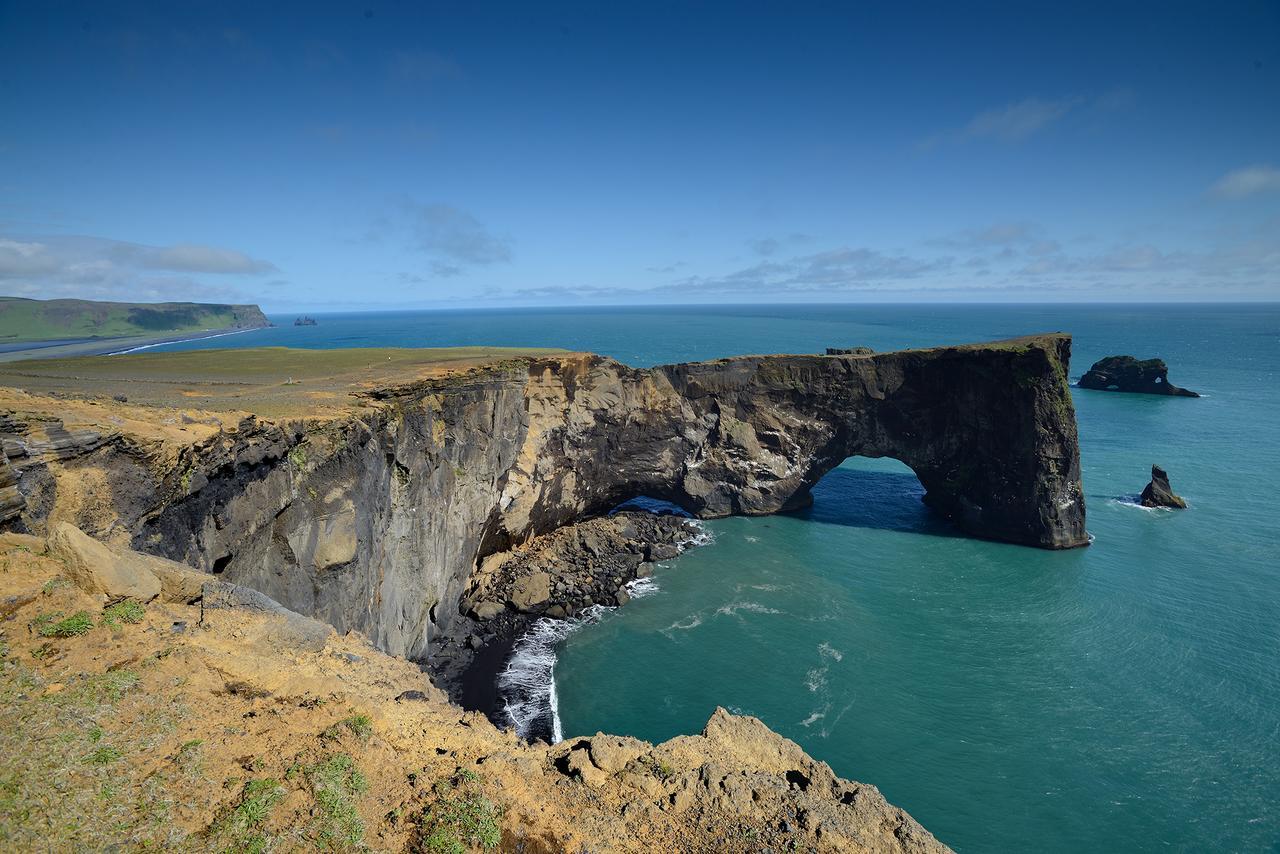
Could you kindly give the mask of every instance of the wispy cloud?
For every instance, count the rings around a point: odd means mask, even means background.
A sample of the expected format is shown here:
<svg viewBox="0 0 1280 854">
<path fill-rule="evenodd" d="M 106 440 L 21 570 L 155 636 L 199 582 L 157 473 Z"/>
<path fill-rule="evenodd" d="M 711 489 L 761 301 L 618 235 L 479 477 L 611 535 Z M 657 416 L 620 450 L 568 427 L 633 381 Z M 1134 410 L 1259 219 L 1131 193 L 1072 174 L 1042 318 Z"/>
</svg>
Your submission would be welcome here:
<svg viewBox="0 0 1280 854">
<path fill-rule="evenodd" d="M 1129 88 L 1117 88 L 1095 97 L 1073 95 L 1054 98 L 1031 96 L 984 110 L 976 114 L 963 126 L 932 135 L 920 142 L 920 148 L 929 149 L 945 143 L 963 143 L 977 141 L 990 141 L 1008 144 L 1020 143 L 1062 121 L 1071 113 L 1090 109 L 1114 113 L 1128 109 L 1136 103 L 1136 94 Z"/>
<path fill-rule="evenodd" d="M 27 296 L 77 296 L 112 299 L 224 299 L 244 296 L 232 285 L 210 285 L 181 274 L 252 275 L 278 272 L 275 265 L 235 250 L 197 244 L 155 246 L 88 236 L 48 235 L 0 235 L 0 278 L 7 292 Z"/>
<path fill-rule="evenodd" d="M 1280 169 L 1270 165 L 1258 164 L 1233 170 L 1222 177 L 1211 186 L 1210 193 L 1214 196 L 1225 199 L 1238 199 L 1261 193 L 1272 192 L 1280 192 Z"/>
<path fill-rule="evenodd" d="M 1035 96 L 1002 107 L 985 111 L 975 116 L 960 132 L 960 139 L 979 139 L 990 138 L 1009 143 L 1019 142 L 1042 130 L 1062 118 L 1079 103 L 1079 98 L 1067 98 L 1055 100 L 1045 100 Z"/>
<path fill-rule="evenodd" d="M 770 237 L 748 240 L 747 245 L 756 254 L 766 257 L 774 255 L 788 246 L 803 244 L 811 241 L 809 235 L 797 232 L 789 234 L 784 237 Z"/>
<path fill-rule="evenodd" d="M 415 248 L 444 259 L 452 264 L 485 265 L 509 261 L 513 258 L 510 238 L 493 234 L 482 222 L 468 212 L 450 205 L 438 203 L 424 204 L 406 203 L 405 210 L 408 215 L 411 238 Z"/>
</svg>

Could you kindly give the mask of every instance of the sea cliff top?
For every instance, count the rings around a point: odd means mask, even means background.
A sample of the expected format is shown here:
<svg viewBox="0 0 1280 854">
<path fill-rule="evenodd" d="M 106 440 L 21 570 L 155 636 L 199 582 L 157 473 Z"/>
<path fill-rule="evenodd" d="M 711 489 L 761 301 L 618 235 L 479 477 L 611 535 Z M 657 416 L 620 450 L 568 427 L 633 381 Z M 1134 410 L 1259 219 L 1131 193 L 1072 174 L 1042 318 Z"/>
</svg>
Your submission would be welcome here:
<svg viewBox="0 0 1280 854">
<path fill-rule="evenodd" d="M 213 412 L 242 412 L 268 417 L 326 417 L 350 410 L 369 391 L 501 365 L 509 360 L 566 354 L 554 349 L 488 347 L 431 348 L 364 348 L 312 350 L 273 347 L 265 348 L 202 350 L 24 361 L 0 365 L 0 408 L 15 408 L 10 389 L 20 389 L 34 396 L 66 395 L 75 398 L 125 398 L 131 404 L 165 408 L 192 408 Z"/>
</svg>

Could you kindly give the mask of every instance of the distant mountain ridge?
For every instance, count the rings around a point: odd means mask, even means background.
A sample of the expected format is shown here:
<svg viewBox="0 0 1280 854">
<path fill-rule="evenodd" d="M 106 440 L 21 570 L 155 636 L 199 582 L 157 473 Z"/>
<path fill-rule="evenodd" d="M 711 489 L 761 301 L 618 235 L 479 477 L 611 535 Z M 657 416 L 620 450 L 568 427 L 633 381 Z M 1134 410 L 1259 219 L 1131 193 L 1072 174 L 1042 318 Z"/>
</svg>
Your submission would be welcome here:
<svg viewBox="0 0 1280 854">
<path fill-rule="evenodd" d="M 252 304 L 213 304 L 182 302 L 156 303 L 124 303 L 70 299 L 40 300 L 12 297 L 0 297 L 0 343 L 32 342 L 68 339 L 119 338 L 171 334 L 185 334 L 211 330 L 260 328 L 271 325 L 259 306 Z"/>
</svg>

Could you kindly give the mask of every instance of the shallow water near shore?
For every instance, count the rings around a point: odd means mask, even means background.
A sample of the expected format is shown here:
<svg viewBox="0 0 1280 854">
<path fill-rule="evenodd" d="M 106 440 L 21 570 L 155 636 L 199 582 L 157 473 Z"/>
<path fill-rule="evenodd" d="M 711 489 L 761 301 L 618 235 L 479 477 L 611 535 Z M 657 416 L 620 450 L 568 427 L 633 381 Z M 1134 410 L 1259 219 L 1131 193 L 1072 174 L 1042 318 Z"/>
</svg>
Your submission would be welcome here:
<svg viewBox="0 0 1280 854">
<path fill-rule="evenodd" d="M 699 730 L 717 704 L 757 716 L 845 776 L 874 784 L 944 841 L 961 851 L 1269 851 L 1280 841 L 1280 537 L 1275 484 L 1280 475 L 1280 308 L 1273 306 L 820 306 L 440 312 L 393 315 L 319 315 L 318 327 L 284 327 L 172 347 L 514 345 L 591 349 L 637 365 L 763 352 L 820 352 L 825 346 L 924 347 L 1062 329 L 1074 335 L 1073 378 L 1102 356 L 1122 353 L 1166 359 L 1174 383 L 1206 394 L 1198 400 L 1075 390 L 1092 547 L 1052 553 L 962 537 L 920 503 L 921 487 L 909 469 L 894 460 L 852 459 L 818 484 L 813 507 L 791 515 L 708 522 L 714 541 L 658 568 L 649 594 L 568 635 L 555 646 L 555 694 L 563 733 L 621 732 L 653 740 Z M 1164 466 L 1190 511 L 1149 511 L 1132 504 L 1154 462 Z"/>
</svg>

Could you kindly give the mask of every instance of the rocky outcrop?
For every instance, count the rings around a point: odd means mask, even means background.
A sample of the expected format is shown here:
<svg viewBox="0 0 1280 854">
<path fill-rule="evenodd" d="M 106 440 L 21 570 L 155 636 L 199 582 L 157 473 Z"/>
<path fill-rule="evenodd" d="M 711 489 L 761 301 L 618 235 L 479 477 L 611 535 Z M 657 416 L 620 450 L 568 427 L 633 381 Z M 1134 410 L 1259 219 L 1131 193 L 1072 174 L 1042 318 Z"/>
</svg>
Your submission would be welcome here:
<svg viewBox="0 0 1280 854">
<path fill-rule="evenodd" d="M 591 354 L 520 358 L 406 384 L 390 378 L 359 388 L 347 414 L 322 418 L 186 417 L 157 438 L 137 428 L 155 411 L 105 401 L 83 408 L 87 422 L 58 427 L 75 441 L 26 459 L 20 483 L 26 504 L 19 525 L 41 533 L 50 520 L 69 521 L 95 537 L 179 561 L 262 593 L 342 630 L 359 629 L 390 652 L 422 658 L 432 640 L 463 619 L 458 605 L 485 560 L 573 522 L 597 517 L 638 494 L 667 500 L 702 518 L 770 513 L 806 504 L 812 485 L 849 455 L 892 456 L 912 467 L 926 489 L 926 503 L 970 534 L 1045 548 L 1066 548 L 1087 544 L 1075 422 L 1067 380 L 1070 337 L 1049 335 L 996 343 L 858 356 L 756 356 L 638 370 Z M 26 415 L 6 441 L 31 450 L 52 424 Z M 533 607 L 542 590 L 529 588 L 518 599 Z"/>
<path fill-rule="evenodd" d="M 826 348 L 825 354 L 829 356 L 842 355 L 872 355 L 875 351 L 871 348 L 863 346 L 848 348 L 836 348 L 830 347 Z"/>
<path fill-rule="evenodd" d="M 1139 502 L 1146 507 L 1160 507 L 1178 509 L 1185 509 L 1187 505 L 1186 500 L 1172 492 L 1167 473 L 1157 465 L 1152 465 L 1151 480 L 1142 491 Z"/>
<path fill-rule="evenodd" d="M 628 603 L 630 583 L 652 575 L 655 562 L 673 559 L 703 537 L 696 522 L 676 515 L 623 510 L 606 517 L 599 517 L 563 527 L 507 551 L 487 556 L 472 575 L 458 609 L 469 618 L 435 634 L 426 659 L 434 681 L 462 706 L 487 713 L 497 722 L 508 723 L 504 710 L 513 697 L 498 688 L 498 672 L 506 663 L 507 651 L 540 618 L 567 619 L 597 605 L 612 607 Z M 530 734 L 550 738 L 549 725 L 531 728 Z"/>
<path fill-rule="evenodd" d="M 1139 360 L 1129 355 L 1108 356 L 1096 362 L 1078 381 L 1078 386 L 1086 389 L 1192 397 L 1199 397 L 1199 393 L 1175 386 L 1168 382 L 1166 363 L 1160 359 Z"/>
</svg>

